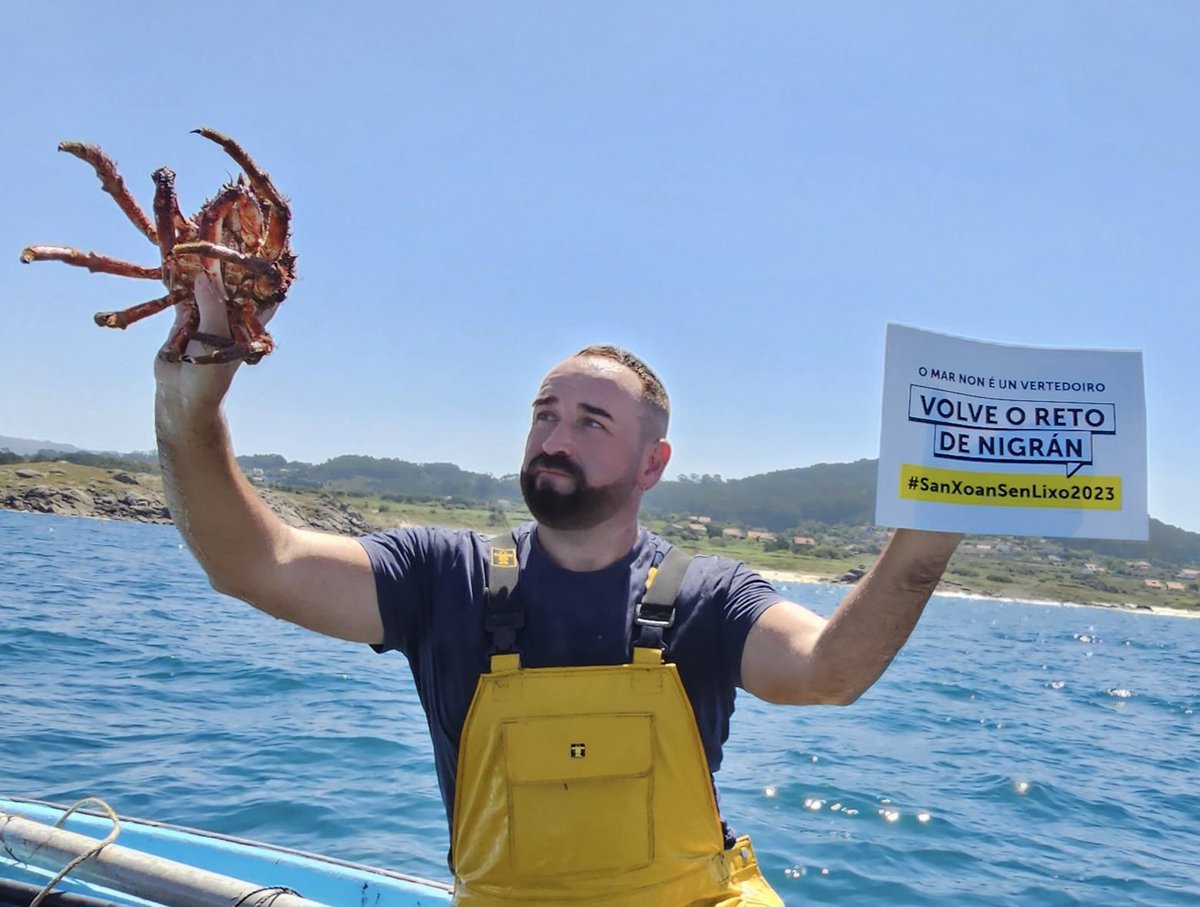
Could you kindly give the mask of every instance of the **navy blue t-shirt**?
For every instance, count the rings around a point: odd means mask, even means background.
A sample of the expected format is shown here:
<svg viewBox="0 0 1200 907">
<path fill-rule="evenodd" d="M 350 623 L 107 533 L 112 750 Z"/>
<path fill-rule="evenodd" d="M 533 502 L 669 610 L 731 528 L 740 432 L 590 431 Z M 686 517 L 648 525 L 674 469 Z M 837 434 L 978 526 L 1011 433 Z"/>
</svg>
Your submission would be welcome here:
<svg viewBox="0 0 1200 907">
<path fill-rule="evenodd" d="M 372 562 L 385 636 L 377 651 L 399 650 L 407 655 L 432 736 L 438 780 L 449 820 L 453 813 L 457 755 L 464 721 L 491 644 L 482 621 L 489 541 L 473 531 L 423 527 L 376 533 L 359 539 Z M 649 568 L 661 562 L 670 544 L 644 529 L 628 555 L 608 567 L 592 572 L 573 572 L 555 565 L 538 544 L 533 522 L 516 529 L 520 570 L 519 594 L 525 610 L 525 627 L 517 632 L 516 645 L 525 668 L 623 664 L 630 661 L 635 604 L 643 594 Z M 714 555 L 692 559 L 678 597 L 674 626 L 665 632 L 665 660 L 676 664 L 695 715 L 711 772 L 719 769 L 740 676 L 741 652 L 750 629 L 762 612 L 783 598 L 770 584 L 741 563 Z"/>
</svg>

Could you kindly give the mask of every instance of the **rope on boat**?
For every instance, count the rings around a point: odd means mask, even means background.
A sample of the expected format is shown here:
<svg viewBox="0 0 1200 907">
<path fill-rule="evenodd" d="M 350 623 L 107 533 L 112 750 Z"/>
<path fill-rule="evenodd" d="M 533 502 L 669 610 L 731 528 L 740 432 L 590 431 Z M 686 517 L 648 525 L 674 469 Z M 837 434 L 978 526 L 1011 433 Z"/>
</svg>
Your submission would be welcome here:
<svg viewBox="0 0 1200 907">
<path fill-rule="evenodd" d="M 8 825 L 13 820 L 13 815 L 8 813 L 3 813 L 3 822 L 0 826 L 0 844 L 14 863 L 19 864 L 23 862 L 14 852 L 9 846 L 3 832 L 4 827 Z"/>
<path fill-rule="evenodd" d="M 332 907 L 307 899 L 284 886 L 268 887 L 168 859 L 115 843 L 119 819 L 101 802 L 113 820 L 114 828 L 104 841 L 60 827 L 67 816 L 61 816 L 54 826 L 0 808 L 0 841 L 11 851 L 25 856 L 16 860 L 49 873 L 70 862 L 44 890 L 34 903 L 47 907 L 54 899 L 44 905 L 41 898 L 74 869 L 73 878 L 113 888 L 141 899 L 139 903 L 170 905 L 177 907 L 285 907 Z M 79 809 L 81 803 L 71 807 L 71 811 Z"/>
<path fill-rule="evenodd" d="M 301 896 L 299 891 L 283 886 L 275 886 L 255 890 L 248 893 L 239 899 L 232 907 L 271 907 L 279 897 L 286 895 Z"/>
<path fill-rule="evenodd" d="M 113 823 L 113 827 L 105 838 L 67 863 L 59 873 L 46 884 L 30 904 L 29 907 L 39 907 L 55 886 L 73 870 L 83 863 L 96 856 L 107 846 L 115 841 L 121 830 L 120 820 L 113 809 L 104 801 L 95 797 L 87 797 L 70 806 L 54 824 L 54 828 L 61 828 L 66 819 L 77 809 L 90 804 L 98 807 L 105 812 Z M 38 845 L 32 853 L 36 853 L 42 845 Z"/>
</svg>

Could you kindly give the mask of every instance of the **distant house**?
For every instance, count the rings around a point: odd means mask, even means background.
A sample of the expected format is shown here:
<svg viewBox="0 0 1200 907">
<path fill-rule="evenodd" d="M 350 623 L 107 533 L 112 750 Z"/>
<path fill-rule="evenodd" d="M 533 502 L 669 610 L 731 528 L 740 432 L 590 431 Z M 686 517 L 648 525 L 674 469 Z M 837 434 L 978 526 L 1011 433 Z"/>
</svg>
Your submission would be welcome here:
<svg viewBox="0 0 1200 907">
<path fill-rule="evenodd" d="M 752 529 L 747 531 L 746 536 L 749 540 L 768 541 L 775 541 L 776 537 L 773 533 L 762 529 Z"/>
<path fill-rule="evenodd" d="M 744 538 L 744 533 L 740 528 L 734 527 L 727 527 L 722 530 L 722 536 L 726 538 Z"/>
<path fill-rule="evenodd" d="M 1143 581 L 1147 589 L 1156 590 L 1162 590 L 1165 588 L 1163 582 L 1156 579 L 1148 579 Z"/>
<path fill-rule="evenodd" d="M 803 536 L 794 536 L 792 539 L 792 545 L 799 547 L 808 547 L 815 546 L 816 542 L 814 538 Z"/>
<path fill-rule="evenodd" d="M 1142 560 L 1132 561 L 1128 562 L 1128 566 L 1138 570 L 1147 571 L 1151 570 L 1152 566 L 1148 561 Z"/>
<path fill-rule="evenodd" d="M 1178 572 L 1177 576 L 1179 579 L 1192 580 L 1200 579 L 1200 569 L 1188 568 L 1183 568 Z"/>
<path fill-rule="evenodd" d="M 702 522 L 696 521 L 687 523 L 687 528 L 693 531 L 703 533 L 707 533 L 707 526 Z"/>
<path fill-rule="evenodd" d="M 1093 563 L 1085 563 L 1082 568 L 1082 572 L 1092 574 L 1104 574 L 1108 572 L 1106 568 Z"/>
<path fill-rule="evenodd" d="M 696 516 L 691 516 L 688 518 L 692 521 L 707 525 L 712 522 L 711 517 L 702 515 L 698 515 Z"/>
<path fill-rule="evenodd" d="M 1183 592 L 1186 588 L 1184 584 L 1176 581 L 1166 581 L 1165 586 L 1167 591 Z"/>
</svg>

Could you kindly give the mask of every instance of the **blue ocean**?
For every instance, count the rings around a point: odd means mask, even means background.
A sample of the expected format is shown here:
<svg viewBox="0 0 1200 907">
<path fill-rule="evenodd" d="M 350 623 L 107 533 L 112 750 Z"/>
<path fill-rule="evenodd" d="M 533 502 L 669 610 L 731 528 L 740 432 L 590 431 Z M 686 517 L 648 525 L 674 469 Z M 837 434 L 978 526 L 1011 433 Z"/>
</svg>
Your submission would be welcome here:
<svg viewBox="0 0 1200 907">
<path fill-rule="evenodd" d="M 1194 905 L 1200 903 L 1200 718 L 1200 620 L 1103 609 L 936 597 L 910 643 L 884 678 L 851 708 L 780 709 L 741 695 L 719 783 L 724 811 L 737 831 L 751 833 L 766 875 L 790 905 Z M 308 634 L 213 592 L 173 528 L 0 511 L 0 793 L 63 802 L 98 795 L 124 814 L 219 831 L 445 880 L 447 836 L 424 720 L 403 657 Z M 791 597 L 827 614 L 846 591 L 844 586 L 785 586 Z"/>
</svg>

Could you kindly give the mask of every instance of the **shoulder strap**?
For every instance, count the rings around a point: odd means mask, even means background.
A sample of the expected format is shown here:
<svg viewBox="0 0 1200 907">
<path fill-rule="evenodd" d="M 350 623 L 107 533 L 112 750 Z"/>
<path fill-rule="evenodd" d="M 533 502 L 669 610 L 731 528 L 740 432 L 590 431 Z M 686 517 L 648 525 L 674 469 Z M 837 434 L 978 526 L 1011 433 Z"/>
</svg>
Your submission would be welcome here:
<svg viewBox="0 0 1200 907">
<path fill-rule="evenodd" d="M 685 574 L 693 558 L 677 547 L 672 546 L 657 567 L 651 568 L 645 592 L 635 608 L 635 619 L 639 632 L 634 645 L 638 648 L 663 649 L 663 632 L 674 624 L 676 600 Z"/>
<path fill-rule="evenodd" d="M 490 555 L 486 563 L 486 582 L 484 616 L 484 629 L 491 636 L 492 647 L 488 655 L 515 652 L 515 632 L 524 626 L 524 609 L 516 589 L 519 578 L 518 548 L 515 533 L 511 531 L 491 538 Z"/>
<path fill-rule="evenodd" d="M 484 630 L 491 636 L 492 646 L 488 656 L 515 652 L 516 631 L 524 627 L 525 621 L 524 607 L 517 589 L 519 578 L 518 546 L 514 531 L 501 536 L 493 536 L 490 540 L 490 554 L 485 564 L 487 571 L 484 613 Z M 638 629 L 634 647 L 662 650 L 664 631 L 674 625 L 676 600 L 692 557 L 677 547 L 671 546 L 660 564 L 651 568 L 643 595 L 635 607 L 635 619 Z"/>
</svg>

